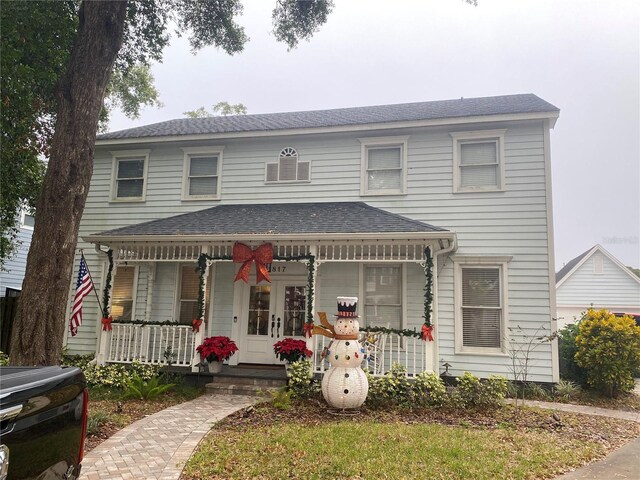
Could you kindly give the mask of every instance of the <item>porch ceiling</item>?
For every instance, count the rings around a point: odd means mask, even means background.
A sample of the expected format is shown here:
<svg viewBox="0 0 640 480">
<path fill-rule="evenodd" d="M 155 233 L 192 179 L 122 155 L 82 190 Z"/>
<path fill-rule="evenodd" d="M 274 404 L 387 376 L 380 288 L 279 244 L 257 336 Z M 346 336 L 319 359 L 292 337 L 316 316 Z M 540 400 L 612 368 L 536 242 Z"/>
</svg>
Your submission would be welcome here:
<svg viewBox="0 0 640 480">
<path fill-rule="evenodd" d="M 282 239 L 375 238 L 390 238 L 403 239 L 452 237 L 453 233 L 438 227 L 370 206 L 363 202 L 326 202 L 319 203 L 246 204 L 236 205 L 222 205 L 198 211 L 128 226 L 91 235 L 84 238 L 87 242 L 107 244 L 114 242 L 163 241 L 178 241 L 252 239 L 270 238 L 274 240 Z"/>
</svg>

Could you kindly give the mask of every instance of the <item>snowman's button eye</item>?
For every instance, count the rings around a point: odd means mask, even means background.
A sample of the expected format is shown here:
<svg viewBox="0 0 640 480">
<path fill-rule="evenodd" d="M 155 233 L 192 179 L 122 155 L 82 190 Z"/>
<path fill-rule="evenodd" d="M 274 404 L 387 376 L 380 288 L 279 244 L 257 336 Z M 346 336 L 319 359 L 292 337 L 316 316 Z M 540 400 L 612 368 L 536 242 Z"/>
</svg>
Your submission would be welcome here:
<svg viewBox="0 0 640 480">
<path fill-rule="evenodd" d="M 350 342 L 346 341 L 345 344 L 347 346 L 351 345 L 350 344 Z"/>
<path fill-rule="evenodd" d="M 349 378 L 349 373 L 345 373 L 345 378 Z"/>
<path fill-rule="evenodd" d="M 348 388 L 347 390 L 346 388 L 344 391 L 345 394 L 348 394 L 349 392 Z"/>
</svg>

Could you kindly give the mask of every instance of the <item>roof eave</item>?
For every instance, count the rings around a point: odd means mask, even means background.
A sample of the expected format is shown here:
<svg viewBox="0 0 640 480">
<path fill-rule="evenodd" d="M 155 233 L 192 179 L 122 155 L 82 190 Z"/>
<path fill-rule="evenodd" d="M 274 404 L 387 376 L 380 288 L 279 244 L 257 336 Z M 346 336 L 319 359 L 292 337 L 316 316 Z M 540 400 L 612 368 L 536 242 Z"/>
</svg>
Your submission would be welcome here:
<svg viewBox="0 0 640 480">
<path fill-rule="evenodd" d="M 199 134 L 138 137 L 111 139 L 96 139 L 96 146 L 106 146 L 147 143 L 159 143 L 179 141 L 214 140 L 220 139 L 283 136 L 351 132 L 371 131 L 387 129 L 409 128 L 439 126 L 454 125 L 484 122 L 523 121 L 524 120 L 549 120 L 549 125 L 553 129 L 559 116 L 559 111 L 554 111 L 512 114 L 482 115 L 426 120 L 374 123 L 325 127 L 297 128 L 287 129 Z"/>
<path fill-rule="evenodd" d="M 418 240 L 441 239 L 455 239 L 456 233 L 449 231 L 435 231 L 433 232 L 404 232 L 382 233 L 315 233 L 293 234 L 261 234 L 187 235 L 104 235 L 96 234 L 84 236 L 83 240 L 89 243 L 106 245 L 128 243 L 205 243 L 227 241 L 293 241 L 303 241 L 307 242 L 329 240 Z"/>
</svg>

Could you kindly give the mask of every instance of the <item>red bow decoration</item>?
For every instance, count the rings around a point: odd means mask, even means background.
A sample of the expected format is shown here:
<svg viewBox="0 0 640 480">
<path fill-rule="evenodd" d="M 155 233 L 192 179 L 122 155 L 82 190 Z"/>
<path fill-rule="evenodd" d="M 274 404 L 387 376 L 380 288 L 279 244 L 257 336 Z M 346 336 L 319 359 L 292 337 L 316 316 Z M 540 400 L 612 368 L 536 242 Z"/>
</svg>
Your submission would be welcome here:
<svg viewBox="0 0 640 480">
<path fill-rule="evenodd" d="M 113 319 L 112 316 L 108 316 L 110 317 L 103 317 L 101 321 L 102 323 L 102 330 L 105 331 L 112 331 L 112 323 Z"/>
<path fill-rule="evenodd" d="M 423 324 L 422 328 L 421 339 L 424 341 L 433 341 L 434 339 L 432 334 L 433 330 L 433 327 L 425 324 Z"/>
<path fill-rule="evenodd" d="M 312 323 L 305 322 L 303 325 L 304 336 L 307 338 L 311 338 L 313 334 L 314 324 Z"/>
<path fill-rule="evenodd" d="M 203 321 L 202 319 L 198 318 L 192 320 L 192 331 L 197 333 L 198 332 L 200 331 L 200 326 L 202 325 Z"/>
<path fill-rule="evenodd" d="M 256 267 L 256 274 L 257 284 L 264 280 L 270 282 L 269 272 L 265 264 L 273 262 L 273 249 L 272 244 L 268 243 L 263 244 L 253 250 L 248 246 L 244 244 L 235 242 L 233 249 L 233 254 L 232 259 L 234 263 L 242 263 L 242 264 L 233 282 L 242 279 L 248 284 L 251 266 L 251 263 L 255 261 Z"/>
</svg>

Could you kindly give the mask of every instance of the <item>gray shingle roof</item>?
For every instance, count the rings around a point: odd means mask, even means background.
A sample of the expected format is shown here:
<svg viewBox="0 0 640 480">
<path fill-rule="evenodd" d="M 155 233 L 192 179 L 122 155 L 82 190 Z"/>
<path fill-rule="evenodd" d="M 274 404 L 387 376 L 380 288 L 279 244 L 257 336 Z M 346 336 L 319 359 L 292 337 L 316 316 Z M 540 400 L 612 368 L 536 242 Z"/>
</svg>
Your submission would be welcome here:
<svg viewBox="0 0 640 480">
<path fill-rule="evenodd" d="M 244 204 L 240 205 L 222 205 L 202 210 L 115 229 L 96 234 L 100 237 L 118 236 L 161 235 L 187 236 L 192 235 L 239 235 L 268 234 L 272 235 L 342 233 L 352 234 L 365 233 L 413 233 L 446 232 L 447 230 L 414 220 L 359 202 L 327 202 L 323 203 Z"/>
<path fill-rule="evenodd" d="M 556 274 L 556 284 L 569 273 L 581 260 L 595 248 L 595 246 L 589 249 L 568 262 Z"/>
<path fill-rule="evenodd" d="M 332 127 L 352 125 L 373 124 L 454 118 L 459 117 L 531 113 L 557 113 L 560 109 L 532 94 L 513 95 L 386 105 L 311 111 L 213 117 L 193 119 L 189 118 L 177 119 L 99 135 L 98 140 L 120 139 L 241 132 L 267 131 L 290 129 Z"/>
</svg>

